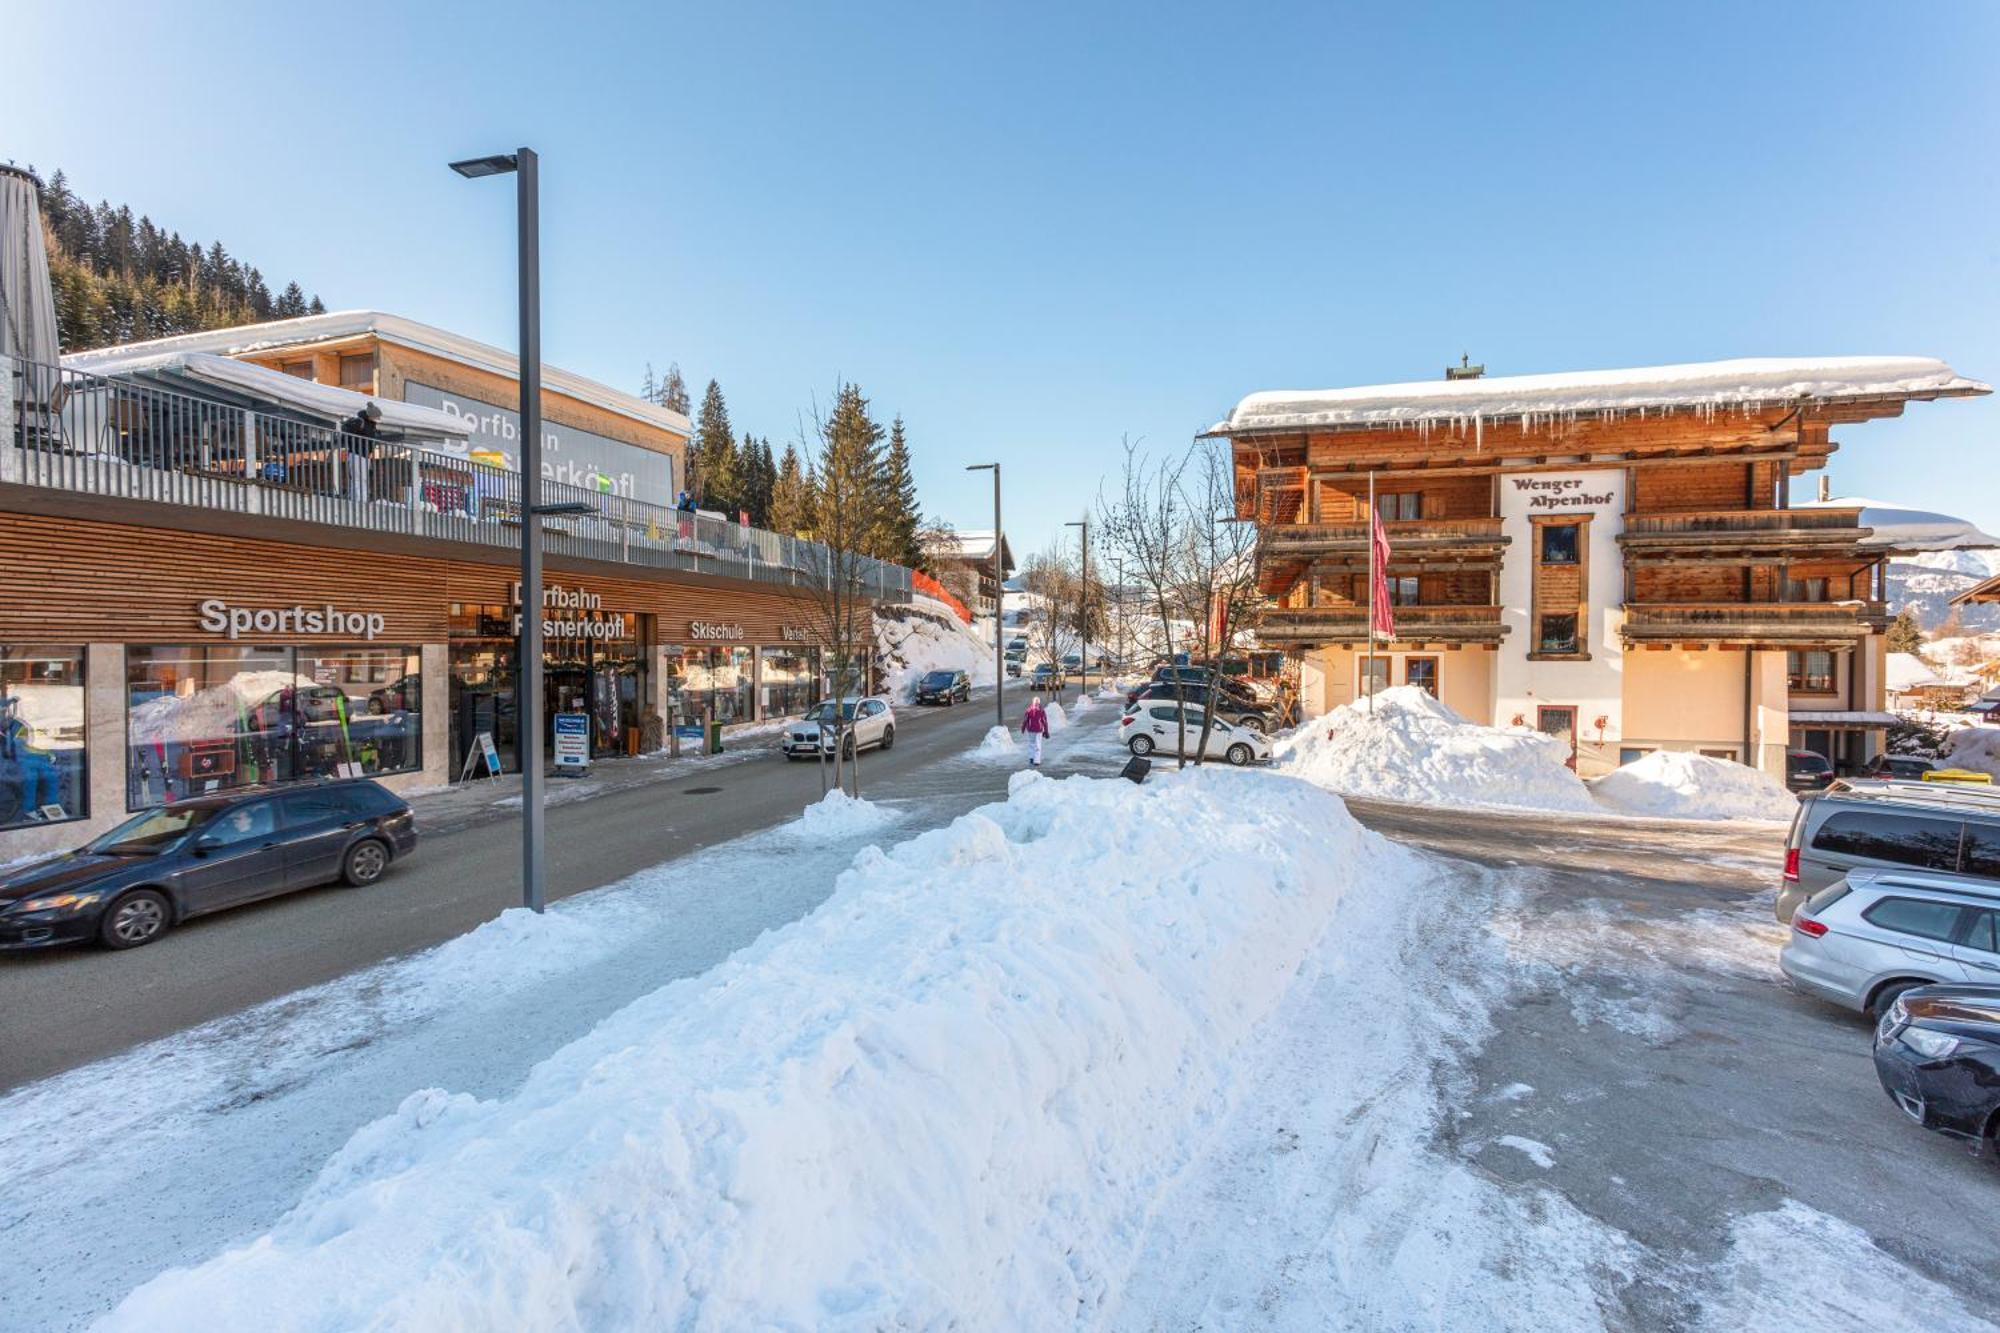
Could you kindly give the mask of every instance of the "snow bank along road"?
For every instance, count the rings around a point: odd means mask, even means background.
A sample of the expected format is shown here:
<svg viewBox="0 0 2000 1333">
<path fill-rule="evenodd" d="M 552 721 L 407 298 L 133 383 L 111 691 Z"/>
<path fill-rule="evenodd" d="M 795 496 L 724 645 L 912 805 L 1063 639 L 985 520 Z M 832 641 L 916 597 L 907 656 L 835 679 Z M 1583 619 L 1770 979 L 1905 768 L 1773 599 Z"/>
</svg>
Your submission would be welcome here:
<svg viewBox="0 0 2000 1333">
<path fill-rule="evenodd" d="M 330 886 L 195 920 L 149 948 L 118 954 L 72 949 L 0 957 L 0 1091 L 464 933 L 519 901 L 517 810 L 491 812 L 483 827 L 436 826 L 420 810 L 418 854 L 365 894 Z M 814 764 L 788 763 L 768 748 L 754 759 L 628 790 L 603 792 L 583 801 L 561 800 L 571 788 L 552 781 L 547 873 L 552 900 L 613 882 L 663 861 L 789 820 L 819 788 Z M 992 692 L 980 691 L 969 708 L 899 710 L 896 746 L 862 755 L 864 794 L 892 790 L 978 739 L 992 720 Z M 1000 793 L 1004 776 L 983 771 L 966 793 L 965 804 Z M 726 871 L 700 887 L 721 896 L 740 886 Z M 1025 705 L 1025 690 L 1009 691 L 1010 717 Z"/>
</svg>

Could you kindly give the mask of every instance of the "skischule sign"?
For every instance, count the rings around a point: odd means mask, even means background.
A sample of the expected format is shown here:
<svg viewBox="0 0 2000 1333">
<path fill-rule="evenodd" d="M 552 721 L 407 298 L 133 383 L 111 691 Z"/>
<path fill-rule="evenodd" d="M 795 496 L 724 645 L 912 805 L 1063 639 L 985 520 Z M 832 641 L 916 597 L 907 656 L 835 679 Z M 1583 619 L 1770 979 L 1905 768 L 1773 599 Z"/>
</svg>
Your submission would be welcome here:
<svg viewBox="0 0 2000 1333">
<path fill-rule="evenodd" d="M 725 641 L 738 641 L 744 637 L 741 624 L 713 622 L 697 620 L 689 623 L 689 637 L 694 640 Z"/>
</svg>

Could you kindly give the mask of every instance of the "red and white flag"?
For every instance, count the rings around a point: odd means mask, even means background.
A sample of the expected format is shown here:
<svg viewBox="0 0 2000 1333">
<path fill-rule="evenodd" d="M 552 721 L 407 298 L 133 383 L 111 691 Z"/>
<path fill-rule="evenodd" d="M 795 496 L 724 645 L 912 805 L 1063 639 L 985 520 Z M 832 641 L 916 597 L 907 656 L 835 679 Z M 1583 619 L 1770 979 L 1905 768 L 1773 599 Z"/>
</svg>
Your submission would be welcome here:
<svg viewBox="0 0 2000 1333">
<path fill-rule="evenodd" d="M 1372 571 L 1371 602 L 1371 632 L 1375 637 L 1393 640 L 1395 633 L 1393 610 L 1390 599 L 1386 571 L 1390 557 L 1391 549 L 1380 514 L 1371 510 L 1371 557 Z"/>
</svg>

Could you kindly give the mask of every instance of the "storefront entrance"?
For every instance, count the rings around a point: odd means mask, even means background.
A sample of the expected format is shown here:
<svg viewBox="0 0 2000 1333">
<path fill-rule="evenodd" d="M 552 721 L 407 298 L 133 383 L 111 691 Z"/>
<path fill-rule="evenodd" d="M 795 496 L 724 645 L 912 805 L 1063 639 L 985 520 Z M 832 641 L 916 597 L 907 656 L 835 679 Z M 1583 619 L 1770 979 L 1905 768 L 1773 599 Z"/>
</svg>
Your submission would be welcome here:
<svg viewBox="0 0 2000 1333">
<path fill-rule="evenodd" d="M 562 620 L 579 630 L 545 637 L 542 726 L 546 754 L 552 753 L 555 714 L 580 711 L 591 718 L 592 755 L 603 757 L 636 754 L 641 743 L 645 669 L 643 619 L 636 615 L 606 615 L 594 610 Z M 455 777 L 483 731 L 492 736 L 505 772 L 518 772 L 515 627 L 512 607 L 454 604 L 451 613 L 451 768 Z M 551 609 L 544 619 L 558 617 Z"/>
</svg>

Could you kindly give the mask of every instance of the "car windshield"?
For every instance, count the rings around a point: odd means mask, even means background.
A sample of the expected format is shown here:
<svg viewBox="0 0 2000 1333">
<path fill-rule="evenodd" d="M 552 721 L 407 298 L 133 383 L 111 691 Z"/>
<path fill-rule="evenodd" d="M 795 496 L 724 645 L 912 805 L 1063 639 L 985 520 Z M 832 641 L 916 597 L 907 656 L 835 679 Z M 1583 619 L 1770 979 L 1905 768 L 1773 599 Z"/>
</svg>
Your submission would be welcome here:
<svg viewBox="0 0 2000 1333">
<path fill-rule="evenodd" d="M 928 686 L 939 687 L 951 684 L 955 677 L 953 672 L 947 671 L 933 671 L 923 676 L 923 683 Z"/>
<path fill-rule="evenodd" d="M 189 832 L 208 822 L 216 814 L 216 808 L 208 806 L 171 807 L 145 812 L 130 819 L 88 843 L 84 850 L 100 854 L 156 854 L 179 840 Z"/>
<path fill-rule="evenodd" d="M 834 720 L 835 703 L 829 699 L 818 705 L 807 716 L 808 720 L 819 722 L 830 722 Z M 859 702 L 850 700 L 839 706 L 843 720 L 853 720 Z"/>
</svg>

